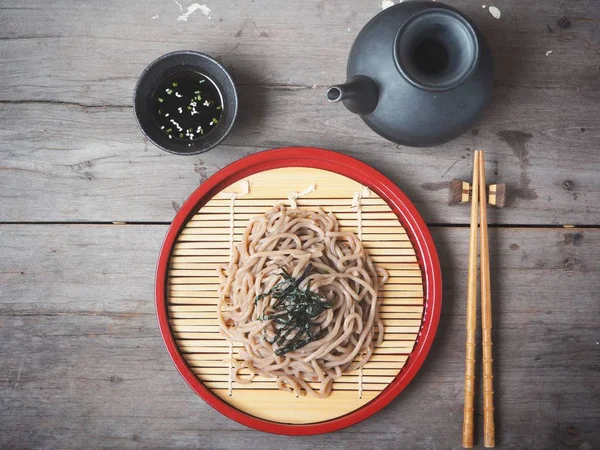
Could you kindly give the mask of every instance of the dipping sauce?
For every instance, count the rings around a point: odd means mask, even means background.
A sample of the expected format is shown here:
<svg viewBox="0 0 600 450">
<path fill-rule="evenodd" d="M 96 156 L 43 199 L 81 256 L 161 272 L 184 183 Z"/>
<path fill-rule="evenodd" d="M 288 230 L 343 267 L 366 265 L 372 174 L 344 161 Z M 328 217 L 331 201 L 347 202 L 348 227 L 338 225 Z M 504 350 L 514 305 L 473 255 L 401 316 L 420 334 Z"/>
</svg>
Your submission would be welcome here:
<svg viewBox="0 0 600 450">
<path fill-rule="evenodd" d="M 211 79 L 197 72 L 187 71 L 174 74 L 161 82 L 155 91 L 151 102 L 154 109 L 154 115 L 159 127 L 170 139 L 189 142 L 203 138 L 214 129 L 221 119 L 223 112 L 223 100 L 218 88 Z"/>
</svg>

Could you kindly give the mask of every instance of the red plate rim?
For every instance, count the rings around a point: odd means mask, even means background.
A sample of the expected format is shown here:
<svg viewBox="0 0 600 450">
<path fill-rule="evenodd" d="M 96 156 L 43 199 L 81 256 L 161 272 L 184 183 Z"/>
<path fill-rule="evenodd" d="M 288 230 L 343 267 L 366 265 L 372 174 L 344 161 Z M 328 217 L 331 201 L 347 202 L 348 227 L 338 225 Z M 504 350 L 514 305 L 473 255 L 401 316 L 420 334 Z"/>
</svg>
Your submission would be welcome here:
<svg viewBox="0 0 600 450">
<path fill-rule="evenodd" d="M 175 366 L 191 388 L 211 406 L 224 415 L 242 424 L 264 432 L 288 435 L 308 435 L 332 432 L 355 424 L 369 417 L 390 403 L 412 380 L 422 365 L 432 345 L 440 318 L 442 294 L 442 282 L 439 261 L 433 240 L 424 221 L 413 204 L 393 182 L 372 167 L 354 158 L 329 150 L 304 147 L 289 147 L 264 151 L 243 158 L 227 166 L 213 175 L 194 191 L 177 213 L 167 233 L 160 253 L 156 274 L 156 307 L 159 326 L 162 337 Z M 373 400 L 352 412 L 334 419 L 312 424 L 285 424 L 261 419 L 245 413 L 223 401 L 200 381 L 187 364 L 175 342 L 168 320 L 166 285 L 169 259 L 178 235 L 189 219 L 212 197 L 233 183 L 258 172 L 285 167 L 305 167 L 327 170 L 350 178 L 371 189 L 384 199 L 399 218 L 414 246 L 424 279 L 424 317 L 418 339 L 405 365 L 393 381 Z"/>
</svg>

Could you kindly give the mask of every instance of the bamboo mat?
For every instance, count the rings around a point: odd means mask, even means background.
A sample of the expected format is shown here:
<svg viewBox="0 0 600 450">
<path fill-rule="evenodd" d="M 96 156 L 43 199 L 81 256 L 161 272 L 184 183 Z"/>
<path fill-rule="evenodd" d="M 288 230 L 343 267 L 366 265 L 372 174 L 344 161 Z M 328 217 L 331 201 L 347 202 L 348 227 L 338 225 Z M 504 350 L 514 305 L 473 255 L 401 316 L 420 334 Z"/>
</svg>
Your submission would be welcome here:
<svg viewBox="0 0 600 450">
<path fill-rule="evenodd" d="M 411 242 L 396 216 L 384 200 L 371 191 L 368 196 L 360 184 L 344 176 L 318 169 L 296 167 L 264 171 L 248 177 L 249 192 L 245 192 L 243 182 L 230 186 L 207 202 L 182 229 L 170 258 L 167 291 L 168 315 L 172 333 L 187 363 L 202 382 L 224 401 L 244 412 L 263 419 L 284 423 L 303 424 L 325 421 L 350 413 L 374 399 L 399 373 L 409 357 L 421 328 L 424 307 L 422 274 Z M 264 213 L 276 203 L 290 204 L 289 195 L 301 194 L 296 201 L 299 207 L 309 209 L 319 207 L 334 214 L 344 230 L 362 231 L 362 240 L 374 262 L 389 271 L 389 280 L 380 291 L 380 314 L 385 325 L 384 339 L 363 369 L 345 373 L 334 382 L 332 395 L 324 399 L 302 396 L 278 390 L 273 379 L 257 376 L 251 384 L 230 383 L 230 355 L 236 359 L 241 344 L 231 344 L 219 334 L 216 308 L 218 283 L 217 267 L 229 261 L 231 239 L 238 243 L 250 217 Z M 351 205 L 362 192 L 360 213 Z M 316 186 L 313 192 L 301 192 L 311 185 Z"/>
</svg>

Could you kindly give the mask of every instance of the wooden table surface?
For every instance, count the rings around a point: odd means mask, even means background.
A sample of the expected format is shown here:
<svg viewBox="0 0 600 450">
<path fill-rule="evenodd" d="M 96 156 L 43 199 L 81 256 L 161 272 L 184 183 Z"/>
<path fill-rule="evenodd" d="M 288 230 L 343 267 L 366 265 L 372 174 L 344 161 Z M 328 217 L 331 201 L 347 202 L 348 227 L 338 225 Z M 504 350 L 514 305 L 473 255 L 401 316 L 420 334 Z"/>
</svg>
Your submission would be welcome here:
<svg viewBox="0 0 600 450">
<path fill-rule="evenodd" d="M 475 128 L 448 144 L 428 149 L 398 146 L 382 139 L 341 106 L 325 103 L 325 86 L 343 81 L 348 50 L 361 27 L 382 8 L 380 0 L 325 1 L 205 0 L 211 14 L 196 12 L 185 21 L 179 20 L 189 1 L 55 0 L 49 1 L 0 0 L 0 364 L 0 448 L 74 448 L 78 447 L 327 448 L 382 448 L 433 449 L 460 448 L 463 400 L 468 207 L 447 206 L 447 181 L 471 176 L 472 149 L 486 149 L 489 180 L 508 183 L 508 207 L 490 211 L 497 436 L 499 449 L 600 448 L 600 2 L 596 0 L 543 1 L 494 0 L 502 16 L 496 20 L 480 1 L 448 0 L 471 17 L 490 42 L 496 62 L 494 99 Z M 265 149 L 290 145 L 317 146 L 347 153 L 380 169 L 408 194 L 430 226 L 444 269 L 444 300 L 440 328 L 428 360 L 410 386 L 387 408 L 361 424 L 330 435 L 291 438 L 252 431 L 220 415 L 192 392 L 174 368 L 160 338 L 153 307 L 153 279 L 158 253 L 169 222 L 188 195 L 213 172 L 244 156 Z M 195 49 L 214 55 L 230 69 L 240 87 L 240 118 L 231 136 L 219 147 L 201 156 L 181 157 L 166 154 L 148 143 L 136 126 L 130 99 L 137 78 L 146 65 L 161 54 L 178 49 Z M 479 414 L 478 443 L 482 446 Z"/>
</svg>

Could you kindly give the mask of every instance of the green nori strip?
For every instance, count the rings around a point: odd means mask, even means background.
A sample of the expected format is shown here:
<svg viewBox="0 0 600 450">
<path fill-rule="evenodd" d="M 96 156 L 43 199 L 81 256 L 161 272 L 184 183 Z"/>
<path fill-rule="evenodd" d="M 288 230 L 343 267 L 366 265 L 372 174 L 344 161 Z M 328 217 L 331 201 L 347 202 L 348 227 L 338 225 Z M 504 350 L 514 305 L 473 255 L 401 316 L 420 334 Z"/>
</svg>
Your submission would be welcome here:
<svg viewBox="0 0 600 450">
<path fill-rule="evenodd" d="M 267 341 L 272 344 L 277 344 L 276 355 L 281 355 L 301 348 L 309 343 L 319 339 L 325 334 L 326 330 L 319 327 L 314 320 L 326 310 L 331 308 L 331 303 L 322 298 L 319 294 L 310 290 L 310 279 L 304 289 L 300 288 L 300 284 L 309 276 L 313 268 L 312 264 L 309 264 L 301 276 L 295 279 L 281 267 L 281 274 L 282 280 L 267 292 L 257 295 L 254 301 L 255 305 L 266 296 L 270 296 L 276 300 L 271 307 L 272 313 L 265 314 L 264 310 L 258 320 L 271 320 L 275 324 L 276 332 L 274 337 Z"/>
</svg>

